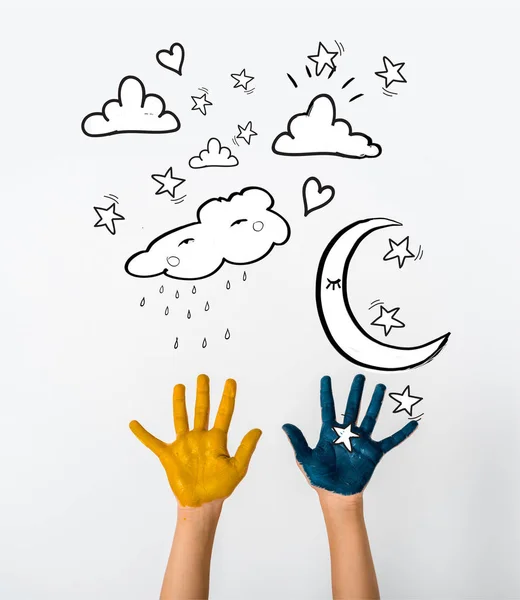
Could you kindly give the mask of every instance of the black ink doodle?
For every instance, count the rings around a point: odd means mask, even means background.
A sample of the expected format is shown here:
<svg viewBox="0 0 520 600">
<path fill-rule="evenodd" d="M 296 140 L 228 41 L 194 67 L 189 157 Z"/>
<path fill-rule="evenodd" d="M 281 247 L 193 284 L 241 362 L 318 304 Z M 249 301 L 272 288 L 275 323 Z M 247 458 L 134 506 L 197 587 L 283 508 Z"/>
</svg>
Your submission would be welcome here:
<svg viewBox="0 0 520 600">
<path fill-rule="evenodd" d="M 335 188 L 329 185 L 322 185 L 318 178 L 314 177 L 309 177 L 304 183 L 302 187 L 302 192 L 304 207 L 304 216 L 307 217 L 312 212 L 324 207 L 332 201 L 335 195 Z"/>
<path fill-rule="evenodd" d="M 179 75 L 182 75 L 182 69 L 185 57 L 185 53 L 183 45 L 179 43 L 173 43 L 169 50 L 159 50 L 156 54 L 156 60 L 161 66 L 174 72 Z"/>
<path fill-rule="evenodd" d="M 112 235 L 116 234 L 115 220 L 126 220 L 123 216 L 115 212 L 115 202 L 107 208 L 97 207 L 93 207 L 99 218 L 97 222 L 94 225 L 94 227 L 105 227 Z"/>
<path fill-rule="evenodd" d="M 135 253 L 126 261 L 125 269 L 128 274 L 137 277 L 145 278 L 163 275 L 173 279 L 190 280 L 202 279 L 211 276 L 226 263 L 238 265 L 250 264 L 261 260 L 269 254 L 275 246 L 285 244 L 290 238 L 290 225 L 283 217 L 273 210 L 274 199 L 268 191 L 258 187 L 248 187 L 225 198 L 210 199 L 202 204 L 197 211 L 197 220 L 169 231 L 152 240 L 146 249 Z"/>
<path fill-rule="evenodd" d="M 233 167 L 239 164 L 237 157 L 233 155 L 228 147 L 222 146 L 220 141 L 216 138 L 212 138 L 208 141 L 207 148 L 202 150 L 197 156 L 192 157 L 189 161 L 189 166 L 194 169 L 197 169 L 211 167 Z"/>
<path fill-rule="evenodd" d="M 441 351 L 448 341 L 450 332 L 422 345 L 411 347 L 402 347 L 386 344 L 372 337 L 361 327 L 354 314 L 350 304 L 348 280 L 349 267 L 357 249 L 363 240 L 373 232 L 391 226 L 401 226 L 401 223 L 385 218 L 374 218 L 355 222 L 342 229 L 334 236 L 325 249 L 319 263 L 316 280 L 316 303 L 319 317 L 326 336 L 335 349 L 345 358 L 355 364 L 367 368 L 385 371 L 396 371 L 417 367 L 431 361 Z M 327 292 L 327 282 L 334 279 L 338 273 L 342 273 L 341 281 L 342 294 Z"/>
<path fill-rule="evenodd" d="M 100 112 L 89 113 L 82 121 L 81 128 L 84 134 L 90 137 L 99 137 L 125 133 L 135 133 L 162 134 L 175 132 L 180 129 L 180 122 L 177 116 L 172 112 L 167 110 L 163 98 L 155 94 L 147 94 L 143 83 L 138 77 L 128 76 L 121 80 L 118 91 L 118 99 L 113 99 L 106 101 Z"/>
<path fill-rule="evenodd" d="M 355 159 L 374 158 L 380 155 L 382 151 L 381 146 L 372 142 L 371 138 L 363 133 L 353 132 L 350 122 L 336 117 L 336 108 L 333 98 L 327 94 L 322 94 L 315 97 L 310 104 L 306 112 L 297 114 L 291 117 L 287 126 L 287 131 L 280 133 L 273 142 L 272 149 L 275 154 L 293 156 L 328 155 Z"/>
</svg>

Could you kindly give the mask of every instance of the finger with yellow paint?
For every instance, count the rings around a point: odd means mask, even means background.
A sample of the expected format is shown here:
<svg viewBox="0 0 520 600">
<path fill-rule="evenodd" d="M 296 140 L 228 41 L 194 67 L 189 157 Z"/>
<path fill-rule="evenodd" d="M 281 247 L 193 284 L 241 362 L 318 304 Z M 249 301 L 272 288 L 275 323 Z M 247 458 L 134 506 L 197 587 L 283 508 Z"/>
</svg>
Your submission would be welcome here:
<svg viewBox="0 0 520 600">
<path fill-rule="evenodd" d="M 130 422 L 130 428 L 137 438 L 159 458 L 165 470 L 171 487 L 181 506 L 198 507 L 205 503 L 227 498 L 245 476 L 252 456 L 262 432 L 258 429 L 251 430 L 244 437 L 234 457 L 230 456 L 227 447 L 227 436 L 235 405 L 236 383 L 232 378 L 226 381 L 213 428 L 209 429 L 210 395 L 209 378 L 205 375 L 198 375 L 197 383 L 193 430 L 189 429 L 185 397 L 185 387 L 181 384 L 175 385 L 173 392 L 173 416 L 176 438 L 171 444 L 163 442 L 150 433 L 136 421 Z"/>
</svg>

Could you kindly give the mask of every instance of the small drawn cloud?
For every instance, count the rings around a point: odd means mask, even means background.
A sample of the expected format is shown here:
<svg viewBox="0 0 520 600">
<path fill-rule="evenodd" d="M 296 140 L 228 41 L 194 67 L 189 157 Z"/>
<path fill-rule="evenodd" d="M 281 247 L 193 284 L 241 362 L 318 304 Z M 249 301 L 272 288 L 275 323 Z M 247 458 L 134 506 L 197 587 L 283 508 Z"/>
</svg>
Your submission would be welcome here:
<svg viewBox="0 0 520 600">
<path fill-rule="evenodd" d="M 171 278 L 186 280 L 201 279 L 213 275 L 226 262 L 233 264 L 249 264 L 261 260 L 268 255 L 275 246 L 285 244 L 290 236 L 290 227 L 286 220 L 273 210 L 274 199 L 266 190 L 256 187 L 248 187 L 226 198 L 211 199 L 202 204 L 197 211 L 197 221 L 182 226 L 161 235 L 152 241 L 145 250 L 137 252 L 128 259 L 125 265 L 126 273 L 136 277 L 155 277 L 163 274 Z"/>
<path fill-rule="evenodd" d="M 230 167 L 237 166 L 239 163 L 237 157 L 233 155 L 228 147 L 222 146 L 219 140 L 215 138 L 211 138 L 208 142 L 207 147 L 200 152 L 198 156 L 192 157 L 189 161 L 189 166 L 194 169 L 210 167 Z"/>
<path fill-rule="evenodd" d="M 118 91 L 118 98 L 106 101 L 100 112 L 89 113 L 83 120 L 81 126 L 84 134 L 91 137 L 107 136 L 122 133 L 169 133 L 177 131 L 180 127 L 179 119 L 173 112 L 166 110 L 165 101 L 159 96 L 155 94 L 147 94 L 143 82 L 136 77 L 128 76 L 121 80 Z"/>
<path fill-rule="evenodd" d="M 382 150 L 381 146 L 372 142 L 371 138 L 363 133 L 353 132 L 350 123 L 343 119 L 336 118 L 336 108 L 333 98 L 325 93 L 315 97 L 310 104 L 306 112 L 294 115 L 288 122 L 287 131 L 278 135 L 273 142 L 272 149 L 275 154 L 296 156 L 317 155 L 332 155 L 347 158 L 371 158 L 379 156 Z"/>
</svg>

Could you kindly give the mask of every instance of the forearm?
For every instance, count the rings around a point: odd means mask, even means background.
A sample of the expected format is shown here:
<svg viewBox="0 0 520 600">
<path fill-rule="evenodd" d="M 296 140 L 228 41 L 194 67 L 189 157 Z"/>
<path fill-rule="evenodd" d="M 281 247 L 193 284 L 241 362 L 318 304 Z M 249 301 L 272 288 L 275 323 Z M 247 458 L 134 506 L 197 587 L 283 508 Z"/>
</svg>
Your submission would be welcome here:
<svg viewBox="0 0 520 600">
<path fill-rule="evenodd" d="M 209 581 L 211 556 L 214 538 L 222 506 L 223 501 L 219 500 L 204 504 L 198 508 L 178 508 L 176 529 L 161 591 L 160 600 L 207 600 L 209 592 Z"/>
<path fill-rule="evenodd" d="M 329 542 L 331 562 L 332 588 L 334 600 L 372 600 L 380 598 L 375 570 L 364 520 L 362 494 L 346 497 L 325 492 L 319 493 L 320 503 L 323 511 Z"/>
</svg>

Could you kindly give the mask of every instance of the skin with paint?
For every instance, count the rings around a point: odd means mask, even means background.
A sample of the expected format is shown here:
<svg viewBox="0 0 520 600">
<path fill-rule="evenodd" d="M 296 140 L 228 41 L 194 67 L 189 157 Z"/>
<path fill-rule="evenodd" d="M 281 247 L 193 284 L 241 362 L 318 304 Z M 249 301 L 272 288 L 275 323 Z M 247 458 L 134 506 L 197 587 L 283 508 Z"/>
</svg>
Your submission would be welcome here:
<svg viewBox="0 0 520 600">
<path fill-rule="evenodd" d="M 386 387 L 380 383 L 376 386 L 367 412 L 360 426 L 356 426 L 365 379 L 363 375 L 357 375 L 353 380 L 342 424 L 336 421 L 335 409 L 330 377 L 322 377 L 320 393 L 322 420 L 320 436 L 317 446 L 313 449 L 309 447 L 303 434 L 299 428 L 291 424 L 284 425 L 283 429 L 287 435 L 295 451 L 296 459 L 312 486 L 343 495 L 359 494 L 367 485 L 377 465 L 384 455 L 407 438 L 419 426 L 416 421 L 410 422 L 391 436 L 380 441 L 373 440 L 372 435 L 382 404 Z M 340 442 L 339 437 L 345 437 L 345 443 Z M 344 436 L 340 435 L 344 429 L 348 430 Z"/>
<path fill-rule="evenodd" d="M 181 506 L 198 507 L 205 503 L 226 498 L 230 495 L 246 474 L 251 457 L 261 433 L 260 429 L 253 429 L 245 436 L 234 457 L 230 457 L 227 447 L 227 434 L 234 408 L 236 389 L 236 382 L 230 378 L 226 382 L 222 398 L 213 428 L 208 430 L 209 414 L 209 378 L 205 375 L 199 375 L 197 382 L 194 428 L 189 430 L 185 399 L 185 385 L 179 384 L 174 387 L 173 400 L 174 426 L 177 436 L 175 441 L 169 444 L 156 438 L 135 421 L 130 422 L 130 428 L 137 438 L 159 458 L 165 470 L 172 490 Z"/>
<path fill-rule="evenodd" d="M 314 449 L 310 449 L 302 432 L 295 425 L 287 424 L 282 426 L 295 452 L 297 464 L 317 493 L 323 513 L 329 542 L 333 599 L 339 600 L 380 599 L 379 590 L 364 519 L 363 504 L 363 491 L 384 454 L 405 440 L 418 426 L 417 422 L 411 422 L 390 437 L 378 442 L 371 438 L 385 393 L 385 385 L 376 385 L 369 407 L 361 425 L 356 426 L 365 379 L 362 375 L 357 375 L 353 380 L 342 425 L 337 421 L 336 417 L 330 377 L 322 377 L 320 393 L 322 424 L 319 441 Z"/>
<path fill-rule="evenodd" d="M 161 441 L 148 432 L 136 421 L 130 422 L 130 428 L 140 441 L 157 455 L 165 470 L 171 487 L 178 501 L 176 529 L 161 591 L 160 600 L 207 600 L 209 593 L 209 580 L 211 556 L 214 538 L 223 503 L 245 476 L 252 456 L 262 432 L 258 429 L 251 430 L 244 437 L 234 457 L 230 456 L 227 447 L 227 435 L 235 405 L 236 381 L 227 379 L 213 428 L 208 429 L 210 402 L 209 378 L 205 375 L 198 376 L 193 430 L 189 429 L 184 385 L 175 385 L 173 395 L 173 410 L 176 439 L 171 445 Z"/>
</svg>

